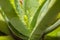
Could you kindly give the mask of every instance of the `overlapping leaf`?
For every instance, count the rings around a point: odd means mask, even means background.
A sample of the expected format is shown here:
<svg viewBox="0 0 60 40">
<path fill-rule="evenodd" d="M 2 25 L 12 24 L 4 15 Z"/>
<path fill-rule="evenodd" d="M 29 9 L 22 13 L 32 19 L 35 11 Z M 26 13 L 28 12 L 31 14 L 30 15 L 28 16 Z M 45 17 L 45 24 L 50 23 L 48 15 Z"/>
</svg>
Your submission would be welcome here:
<svg viewBox="0 0 60 40">
<path fill-rule="evenodd" d="M 38 8 L 41 4 L 40 5 L 39 0 L 23 0 L 24 12 L 27 17 L 28 22 L 27 20 L 28 23 L 27 24 L 29 27 L 28 28 L 30 29 L 30 24 L 32 20 L 34 15 Z M 33 23 L 34 23 L 34 22 L 33 21 Z"/>
<path fill-rule="evenodd" d="M 5 20 L 1 14 L 0 12 L 0 31 L 4 33 L 5 34 L 10 34 L 8 27 L 5 21 Z"/>
<path fill-rule="evenodd" d="M 59 14 L 60 10 L 59 10 L 60 4 L 59 4 L 59 0 L 53 0 L 53 1 L 51 0 L 52 2 L 49 4 L 50 5 L 50 8 L 48 8 L 49 6 L 45 9 L 45 12 L 43 11 L 43 13 L 41 14 L 41 16 L 39 16 L 40 18 L 39 18 L 39 21 L 33 30 L 32 33 L 31 32 L 30 39 L 29 40 L 39 40 L 39 38 L 42 36 L 44 30 L 54 22 L 54 20 L 56 20 L 57 15 Z M 52 4 L 51 3 L 52 3 Z M 50 4 L 51 4 L 51 5 Z M 47 9 L 48 9 L 48 10 Z M 41 40 L 41 39 L 40 40 Z"/>
<path fill-rule="evenodd" d="M 59 17 L 57 18 L 57 17 L 60 11 L 60 4 L 59 4 L 59 0 L 47 0 L 43 2 L 40 6 L 40 2 L 39 2 L 40 0 L 23 0 L 21 4 L 19 3 L 19 0 L 14 0 L 15 4 L 14 4 L 15 6 L 14 7 L 15 7 L 15 9 L 13 8 L 13 5 L 11 4 L 11 0 L 0 0 L 0 5 L 2 9 L 3 10 L 6 17 L 7 17 L 8 21 L 7 22 L 9 26 L 9 28 L 13 34 L 20 38 L 22 38 L 23 40 L 41 40 L 40 38 L 41 38 L 42 35 L 44 33 L 44 30 L 45 32 L 51 31 L 52 29 L 47 31 L 46 29 L 48 28 L 49 29 L 49 28 L 52 24 L 55 23 L 56 20 L 58 20 L 58 18 L 60 19 Z M 45 3 L 45 2 L 47 2 Z M 5 3 L 3 4 L 3 3 Z M 9 23 L 8 22 L 9 22 Z M 25 24 L 26 23 L 26 24 Z M 53 27 L 54 28 L 54 27 Z M 46 31 L 45 30 L 46 30 Z"/>
<path fill-rule="evenodd" d="M 24 35 L 29 36 L 29 34 L 30 32 L 22 22 L 19 17 L 10 3 L 10 1 L 8 0 L 0 0 L 0 5 L 2 8 L 2 9 L 7 17 L 9 21 L 14 27 L 14 28 Z M 4 3 L 6 4 L 3 4 Z M 24 30 L 23 31 L 23 29 L 24 29 Z"/>
</svg>

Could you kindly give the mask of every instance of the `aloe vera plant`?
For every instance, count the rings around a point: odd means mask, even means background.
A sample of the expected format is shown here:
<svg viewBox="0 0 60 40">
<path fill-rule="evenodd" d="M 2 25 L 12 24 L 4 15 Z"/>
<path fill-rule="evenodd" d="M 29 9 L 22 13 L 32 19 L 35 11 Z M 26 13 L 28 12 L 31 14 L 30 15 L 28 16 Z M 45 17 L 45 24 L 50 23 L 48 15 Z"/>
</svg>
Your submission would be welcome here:
<svg viewBox="0 0 60 40">
<path fill-rule="evenodd" d="M 11 31 L 13 35 L 24 40 L 44 40 L 43 37 L 44 36 L 49 33 L 55 29 L 60 26 L 60 1 L 58 0 L 0 0 L 0 12 L 2 15 L 6 23 L 7 27 L 6 29 L 9 31 L 8 33 L 10 33 L 10 34 L 7 35 L 11 35 L 11 34 L 10 31 Z M 8 31 L 5 32 L 3 33 L 7 33 L 6 32 Z M 4 30 L 3 29 L 3 31 L 4 31 Z M 8 30 L 8 29 L 9 29 L 9 30 Z"/>
</svg>

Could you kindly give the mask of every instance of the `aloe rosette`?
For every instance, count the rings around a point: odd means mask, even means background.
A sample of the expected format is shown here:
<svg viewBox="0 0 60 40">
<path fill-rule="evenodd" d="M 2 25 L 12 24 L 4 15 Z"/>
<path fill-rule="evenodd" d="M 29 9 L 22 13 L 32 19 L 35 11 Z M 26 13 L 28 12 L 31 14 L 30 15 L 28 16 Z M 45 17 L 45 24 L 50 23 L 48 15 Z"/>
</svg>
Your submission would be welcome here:
<svg viewBox="0 0 60 40">
<path fill-rule="evenodd" d="M 14 35 L 24 40 L 41 40 L 43 34 L 45 33 L 46 34 L 50 32 L 56 28 L 60 25 L 60 16 L 58 16 L 60 13 L 60 1 L 58 0 L 43 0 L 40 4 L 40 0 L 39 1 L 37 0 L 23 0 L 21 1 L 22 3 L 21 2 L 20 4 L 20 0 L 12 0 L 14 1 L 8 0 L 0 0 L 0 6 L 1 10 L 0 8 L 1 13 L 3 16 L 8 26 L 8 27 Z M 33 3 L 33 1 L 34 1 L 34 2 Z"/>
</svg>

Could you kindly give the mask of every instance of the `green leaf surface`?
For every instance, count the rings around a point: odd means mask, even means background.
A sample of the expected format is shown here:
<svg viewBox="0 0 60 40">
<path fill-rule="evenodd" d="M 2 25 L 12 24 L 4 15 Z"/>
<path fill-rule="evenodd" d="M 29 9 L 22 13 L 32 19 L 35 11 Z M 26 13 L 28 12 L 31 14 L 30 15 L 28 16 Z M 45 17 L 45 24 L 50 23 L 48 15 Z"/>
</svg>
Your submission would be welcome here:
<svg viewBox="0 0 60 40">
<path fill-rule="evenodd" d="M 46 12 L 42 11 L 45 13 L 40 14 L 42 15 L 38 17 L 40 17 L 39 20 L 39 21 L 33 30 L 30 36 L 29 40 L 42 40 L 40 39 L 42 35 L 44 30 L 49 26 L 53 24 L 54 20 L 56 21 L 57 19 L 56 18 L 58 15 L 60 11 L 60 4 L 59 0 L 50 0 L 53 2 L 50 3 L 45 11 Z M 50 5 L 50 9 L 49 7 Z M 47 10 L 48 8 L 48 12 Z M 52 4 L 51 5 L 51 3 L 52 3 Z"/>
<path fill-rule="evenodd" d="M 22 3 L 21 5 L 20 0 L 14 0 L 15 5 L 15 9 L 17 12 L 21 19 L 23 19 L 24 11 L 22 7 Z"/>
<path fill-rule="evenodd" d="M 60 26 L 53 31 L 47 34 L 44 39 L 47 40 L 60 40 Z"/>
<path fill-rule="evenodd" d="M 48 34 L 48 33 L 53 31 L 59 27 L 60 25 L 60 20 L 59 18 L 56 22 L 49 27 L 44 31 L 44 34 Z"/>
<path fill-rule="evenodd" d="M 10 34 L 8 27 L 5 21 L 5 20 L 1 14 L 0 12 L 0 31 L 6 34 Z"/>
<path fill-rule="evenodd" d="M 31 30 L 34 28 L 37 22 L 37 20 L 39 13 L 42 14 L 40 12 L 43 6 L 46 1 L 44 1 L 38 8 L 32 20 L 30 26 L 31 24 Z"/>
<path fill-rule="evenodd" d="M 27 17 L 27 25 L 30 30 L 30 24 L 32 20 L 34 15 L 38 8 L 41 4 L 40 3 L 39 4 L 40 0 L 23 0 L 23 3 L 24 13 Z M 33 21 L 33 23 L 34 23 L 34 22 Z"/>
<path fill-rule="evenodd" d="M 8 23 L 10 31 L 14 34 L 12 35 L 14 35 L 24 40 L 27 40 L 28 38 L 28 37 L 20 33 L 9 23 Z M 10 26 L 11 26 L 11 27 L 10 28 Z"/>
<path fill-rule="evenodd" d="M 9 0 L 0 0 L 0 5 L 2 8 L 2 9 L 7 17 L 9 21 L 14 27 L 16 30 L 23 34 L 27 36 L 29 36 L 30 32 L 22 22 L 17 14 L 11 4 Z M 5 3 L 5 4 L 4 5 L 4 3 Z"/>
<path fill-rule="evenodd" d="M 35 13 L 38 8 L 40 4 L 39 5 L 39 0 L 23 0 L 23 4 L 25 13 L 28 17 L 31 13 L 31 16 Z M 33 1 L 34 1 L 34 2 L 33 3 Z"/>
</svg>

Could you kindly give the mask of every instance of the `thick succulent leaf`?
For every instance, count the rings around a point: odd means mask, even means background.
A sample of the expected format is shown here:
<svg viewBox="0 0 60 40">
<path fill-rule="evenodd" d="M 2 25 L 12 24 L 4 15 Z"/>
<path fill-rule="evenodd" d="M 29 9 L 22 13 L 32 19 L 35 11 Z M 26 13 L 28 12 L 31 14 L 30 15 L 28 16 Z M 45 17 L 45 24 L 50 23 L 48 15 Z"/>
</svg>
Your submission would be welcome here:
<svg viewBox="0 0 60 40">
<path fill-rule="evenodd" d="M 59 27 L 55 29 L 55 30 L 51 32 L 44 36 L 46 37 L 43 39 L 48 40 L 60 40 L 60 25 Z"/>
<path fill-rule="evenodd" d="M 24 35 L 20 33 L 14 28 L 13 27 L 7 20 L 5 15 L 2 14 L 3 13 L 2 9 L 1 10 L 0 9 L 2 15 L 0 16 L 2 20 L 3 22 L 3 18 L 1 16 L 3 16 L 5 20 L 4 20 L 6 24 L 4 25 L 3 26 L 5 27 L 0 27 L 2 29 L 0 29 L 4 34 L 6 31 L 6 35 L 8 33 L 11 35 L 10 31 L 16 36 L 25 40 L 26 39 L 28 38 Z M 10 27 L 8 28 L 8 25 Z M 11 30 L 7 30 L 9 29 L 10 29 Z M 1 22 L 1 24 L 2 24 L 2 23 Z M 6 25 L 6 28 L 5 26 Z M 3 29 L 4 29 L 4 30 L 3 31 Z"/>
<path fill-rule="evenodd" d="M 38 8 L 32 20 L 30 26 L 31 24 L 31 30 L 35 27 L 37 20 L 39 13 L 42 14 L 40 12 L 42 8 L 46 1 L 44 1 Z M 48 2 L 49 4 L 49 1 Z"/>
<path fill-rule="evenodd" d="M 20 0 L 14 0 L 16 11 L 17 11 L 19 16 L 20 16 L 21 20 L 23 17 L 24 11 L 22 7 L 22 3 L 21 5 Z"/>
<path fill-rule="evenodd" d="M 35 13 L 40 5 L 41 5 L 40 0 L 28 0 L 23 0 L 23 4 L 25 13 L 27 15 L 31 14 L 31 16 Z M 45 1 L 43 0 L 41 0 L 41 1 Z"/>
<path fill-rule="evenodd" d="M 5 21 L 7 26 L 6 25 L 6 29 L 5 27 L 1 27 L 0 31 L 1 30 L 3 32 L 5 32 L 3 34 L 6 32 L 6 35 L 8 32 L 10 36 L 11 35 L 10 31 L 16 36 L 25 40 L 26 39 L 28 38 L 24 35 L 18 32 L 7 20 L 5 15 L 2 14 L 5 20 L 3 21 Z M 9 29 L 10 29 L 11 30 L 6 30 Z M 4 24 L 3 26 L 5 26 Z M 1 9 L 1 11 L 2 11 L 2 10 Z M 2 23 L 1 22 L 1 24 L 2 24 Z M 9 28 L 8 27 L 9 25 Z M 2 30 L 3 29 L 5 30 Z"/>
<path fill-rule="evenodd" d="M 0 12 L 0 31 L 6 34 L 10 34 L 8 27 L 5 21 L 5 20 L 1 14 Z"/>
<path fill-rule="evenodd" d="M 16 8 L 15 5 L 14 0 L 10 0 L 10 2 L 14 8 L 15 9 Z"/>
<path fill-rule="evenodd" d="M 39 0 L 23 0 L 23 4 L 25 13 L 28 17 L 29 15 L 30 14 L 34 14 L 39 6 L 40 4 L 39 5 Z M 34 2 L 33 3 L 33 1 L 34 1 Z"/>
<path fill-rule="evenodd" d="M 23 23 L 26 25 L 25 21 L 24 20 L 24 10 L 22 4 L 23 6 L 23 0 L 22 1 L 20 0 L 14 0 L 15 5 L 15 9 L 18 14 L 18 15 Z"/>
<path fill-rule="evenodd" d="M 60 19 L 58 19 L 54 24 L 47 28 L 44 32 L 44 34 L 48 34 L 50 32 L 54 30 L 60 26 Z"/>
<path fill-rule="evenodd" d="M 24 40 L 27 40 L 28 38 L 28 37 L 20 33 L 9 23 L 8 24 L 9 28 L 13 35 L 18 37 Z M 11 26 L 13 27 L 10 27 Z"/>
<path fill-rule="evenodd" d="M 46 34 L 44 39 L 47 40 L 53 40 L 60 39 L 60 26 L 56 26 L 58 27 L 56 28 L 55 29 L 48 32 L 48 34 Z M 60 19 L 60 12 L 57 17 L 57 19 Z M 53 29 L 53 28 L 52 27 L 52 29 Z M 46 33 L 47 33 L 47 32 L 46 31 Z"/>
<path fill-rule="evenodd" d="M 24 7 L 24 12 L 27 17 L 27 21 L 28 20 L 26 24 L 27 24 L 27 25 L 30 30 L 30 23 L 33 17 L 35 12 L 36 12 L 38 8 L 41 4 L 40 5 L 40 0 L 23 0 L 23 7 L 24 5 L 23 9 Z"/>
<path fill-rule="evenodd" d="M 13 25 L 16 30 L 23 34 L 27 36 L 29 36 L 30 32 L 22 22 L 19 17 L 10 3 L 10 1 L 8 0 L 0 0 L 0 5 L 2 8 L 2 9 L 7 17 L 10 23 Z M 6 4 L 3 4 L 4 3 Z"/>
<path fill-rule="evenodd" d="M 41 19 L 39 21 L 33 30 L 30 36 L 29 40 L 39 40 L 39 39 L 42 35 L 44 30 L 51 25 L 54 21 L 55 19 L 56 21 L 56 18 L 60 11 L 60 4 L 59 0 L 50 0 L 52 1 L 47 8 L 48 10 L 48 11 L 45 9 L 46 12 L 42 11 L 45 13 L 42 13 L 39 19 Z M 52 3 L 52 4 L 51 5 L 51 3 Z M 50 6 L 50 7 L 49 8 L 49 6 Z"/>
<path fill-rule="evenodd" d="M 21 15 L 23 13 L 20 14 L 21 9 L 20 8 L 20 0 L 14 0 L 16 11 L 19 12 L 17 13 Z"/>
</svg>

